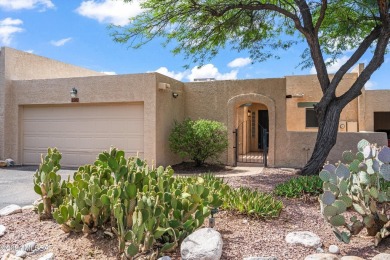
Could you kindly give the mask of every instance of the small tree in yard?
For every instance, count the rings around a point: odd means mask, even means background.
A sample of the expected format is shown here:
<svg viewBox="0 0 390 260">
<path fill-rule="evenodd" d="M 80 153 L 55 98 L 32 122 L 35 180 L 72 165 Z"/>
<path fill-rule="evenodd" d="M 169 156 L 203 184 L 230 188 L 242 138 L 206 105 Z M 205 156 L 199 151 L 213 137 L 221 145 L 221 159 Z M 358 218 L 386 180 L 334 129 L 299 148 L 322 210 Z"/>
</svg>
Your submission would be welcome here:
<svg viewBox="0 0 390 260">
<path fill-rule="evenodd" d="M 181 123 L 176 122 L 169 138 L 169 144 L 172 151 L 183 158 L 189 158 L 195 162 L 197 166 L 201 166 L 208 159 L 215 159 L 228 147 L 227 130 L 223 124 L 219 122 L 201 119 L 194 121 L 190 119 L 186 119 Z"/>
<path fill-rule="evenodd" d="M 134 47 L 139 47 L 157 37 L 164 37 L 169 41 L 174 39 L 177 46 L 173 50 L 174 54 L 182 52 L 188 57 L 201 64 L 215 56 L 220 49 L 230 45 L 238 51 L 247 50 L 253 61 L 263 61 L 271 57 L 277 57 L 276 48 L 286 49 L 299 41 L 303 41 L 308 45 L 302 56 L 304 69 L 314 65 L 323 96 L 315 108 L 319 126 L 316 143 L 311 158 L 302 170 L 302 174 L 316 174 L 323 165 L 330 151 L 336 142 L 340 113 L 346 105 L 361 94 L 361 90 L 372 75 L 383 63 L 390 36 L 389 0 L 239 0 L 143 0 L 140 5 L 145 11 L 131 20 L 128 26 L 120 27 L 112 33 L 115 41 L 127 43 Z M 340 96 L 336 96 L 336 90 L 345 74 L 366 54 L 371 54 L 371 58 L 367 58 L 368 64 L 348 90 Z M 347 50 L 351 53 L 350 57 L 338 70 L 333 77 L 328 76 L 327 65 L 331 64 Z M 123 0 L 128 3 L 135 0 Z"/>
</svg>

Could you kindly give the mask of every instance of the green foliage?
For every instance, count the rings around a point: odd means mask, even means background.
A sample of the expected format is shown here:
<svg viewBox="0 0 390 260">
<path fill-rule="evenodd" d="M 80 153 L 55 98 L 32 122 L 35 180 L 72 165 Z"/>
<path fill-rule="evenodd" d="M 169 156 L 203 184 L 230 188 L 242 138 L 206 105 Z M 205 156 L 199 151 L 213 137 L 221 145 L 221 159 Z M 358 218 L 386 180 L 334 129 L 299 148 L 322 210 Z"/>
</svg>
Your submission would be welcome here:
<svg viewBox="0 0 390 260">
<path fill-rule="evenodd" d="M 274 218 L 279 216 L 281 211 L 283 207 L 283 203 L 272 196 L 272 194 L 263 193 L 246 188 L 241 187 L 237 189 L 229 189 L 226 197 L 224 197 L 224 202 L 222 207 L 226 209 L 235 211 L 246 214 L 246 215 L 258 218 Z"/>
<path fill-rule="evenodd" d="M 175 122 L 175 124 L 169 138 L 169 144 L 172 151 L 178 154 L 183 158 L 190 158 L 191 160 L 195 161 L 198 166 L 204 163 L 208 159 L 215 159 L 228 147 L 227 132 L 226 128 L 222 123 L 214 121 L 200 119 L 195 121 L 187 119 L 181 123 Z"/>
<path fill-rule="evenodd" d="M 52 208 L 57 207 L 62 203 L 63 197 L 66 192 L 65 185 L 64 181 L 61 185 L 61 176 L 57 172 L 60 168 L 61 155 L 56 148 L 48 148 L 48 152 L 45 157 L 41 156 L 41 163 L 38 169 L 34 175 L 33 184 L 34 182 L 34 191 L 41 196 L 42 202 L 38 206 L 38 211 L 41 218 L 52 218 Z"/>
<path fill-rule="evenodd" d="M 290 198 L 297 198 L 301 197 L 306 194 L 311 195 L 317 196 L 323 191 L 322 189 L 323 181 L 317 176 L 301 176 L 299 177 L 293 178 L 283 183 L 279 184 L 275 187 L 274 193 L 279 196 Z"/>
<path fill-rule="evenodd" d="M 388 226 L 390 219 L 386 212 L 389 207 L 390 197 L 390 148 L 386 147 L 379 148 L 365 140 L 361 140 L 358 144 L 358 153 L 355 154 L 350 151 L 345 151 L 343 154 L 344 163 L 340 162 L 336 166 L 329 164 L 325 165 L 319 176 L 324 182 L 323 185 L 324 193 L 320 196 L 321 212 L 326 220 L 332 225 L 336 236 L 342 241 L 348 243 L 352 235 L 356 235 L 366 227 L 368 235 L 375 236 L 375 245 L 378 245 L 381 240 L 390 235 L 390 230 Z M 343 214 L 349 209 L 355 211 L 361 217 L 354 216 L 347 220 Z M 342 231 L 339 227 L 343 227 L 348 231 Z"/>
</svg>

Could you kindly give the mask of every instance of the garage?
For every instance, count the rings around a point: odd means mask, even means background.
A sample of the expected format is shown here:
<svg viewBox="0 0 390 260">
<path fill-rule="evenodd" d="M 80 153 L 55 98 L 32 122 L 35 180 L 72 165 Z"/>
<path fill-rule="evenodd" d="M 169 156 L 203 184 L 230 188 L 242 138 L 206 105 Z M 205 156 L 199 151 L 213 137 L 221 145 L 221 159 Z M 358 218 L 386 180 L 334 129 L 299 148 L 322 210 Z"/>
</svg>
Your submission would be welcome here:
<svg viewBox="0 0 390 260">
<path fill-rule="evenodd" d="M 125 151 L 127 156 L 139 154 L 143 158 L 144 150 L 144 108 L 143 103 L 124 103 L 126 104 L 82 105 L 77 104 L 49 106 L 23 106 L 22 130 L 23 164 L 28 165 L 36 165 L 40 163 L 40 155 L 46 153 L 48 147 L 57 147 L 62 154 L 61 166 L 73 167 L 93 163 L 96 157 L 101 151 L 106 150 L 113 146 Z"/>
</svg>

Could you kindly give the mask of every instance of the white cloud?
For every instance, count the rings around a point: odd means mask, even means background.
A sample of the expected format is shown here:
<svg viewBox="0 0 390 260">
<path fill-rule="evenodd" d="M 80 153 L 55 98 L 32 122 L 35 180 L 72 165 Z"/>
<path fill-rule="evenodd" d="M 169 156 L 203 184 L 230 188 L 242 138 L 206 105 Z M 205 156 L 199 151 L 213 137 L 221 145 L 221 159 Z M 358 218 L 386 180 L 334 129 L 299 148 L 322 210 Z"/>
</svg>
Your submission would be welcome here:
<svg viewBox="0 0 390 260">
<path fill-rule="evenodd" d="M 50 43 L 55 46 L 58 47 L 65 45 L 66 43 L 72 40 L 72 38 L 70 37 L 62 39 L 56 41 L 52 40 Z"/>
<path fill-rule="evenodd" d="M 0 0 L 0 8 L 2 8 L 8 10 L 9 10 L 32 9 L 40 7 L 42 11 L 48 8 L 53 8 L 55 7 L 51 0 Z"/>
<path fill-rule="evenodd" d="M 98 21 L 101 23 L 111 23 L 123 26 L 129 23 L 129 17 L 134 17 L 142 12 L 139 2 L 139 0 L 132 1 L 131 3 L 126 3 L 122 1 L 102 0 L 104 1 L 91 0 L 83 1 L 80 6 L 76 10 L 76 12 L 81 15 Z"/>
<path fill-rule="evenodd" d="M 169 71 L 168 68 L 165 67 L 161 67 L 155 71 L 159 73 L 175 79 L 179 81 L 181 81 L 188 73 L 188 71 L 180 72 Z"/>
<path fill-rule="evenodd" d="M 341 58 L 336 59 L 336 61 L 332 64 L 328 66 L 327 65 L 327 69 L 328 73 L 334 73 L 338 71 L 341 66 L 347 62 L 350 57 L 346 56 L 342 56 Z M 310 71 L 311 74 L 315 74 L 317 73 L 315 67 L 313 66 Z M 329 58 L 325 60 L 325 62 L 329 62 L 331 59 Z"/>
<path fill-rule="evenodd" d="M 35 50 L 25 50 L 25 52 L 32 54 L 34 51 Z"/>
<path fill-rule="evenodd" d="M 15 33 L 19 33 L 23 31 L 23 29 L 19 26 L 24 23 L 23 22 L 23 21 L 19 19 L 5 18 L 4 20 L 0 20 L 0 43 L 3 45 L 10 45 L 12 40 L 12 38 Z"/>
<path fill-rule="evenodd" d="M 370 80 L 366 82 L 365 87 L 367 90 L 374 89 L 376 88 L 377 84 L 376 82 Z"/>
<path fill-rule="evenodd" d="M 219 72 L 217 67 L 216 67 L 212 64 L 207 64 L 199 68 L 197 66 L 192 69 L 190 74 L 186 77 L 191 81 L 194 81 L 194 79 L 199 78 L 214 78 L 217 80 L 222 80 L 237 79 L 237 76 L 238 70 L 233 70 L 229 72 L 224 74 Z"/>
<path fill-rule="evenodd" d="M 107 75 L 117 75 L 117 73 L 113 71 L 103 71 L 101 72 Z"/>
<path fill-rule="evenodd" d="M 228 67 L 234 68 L 243 67 L 250 64 L 252 61 L 249 57 L 247 58 L 237 58 L 232 61 L 229 64 L 228 62 Z"/>
</svg>

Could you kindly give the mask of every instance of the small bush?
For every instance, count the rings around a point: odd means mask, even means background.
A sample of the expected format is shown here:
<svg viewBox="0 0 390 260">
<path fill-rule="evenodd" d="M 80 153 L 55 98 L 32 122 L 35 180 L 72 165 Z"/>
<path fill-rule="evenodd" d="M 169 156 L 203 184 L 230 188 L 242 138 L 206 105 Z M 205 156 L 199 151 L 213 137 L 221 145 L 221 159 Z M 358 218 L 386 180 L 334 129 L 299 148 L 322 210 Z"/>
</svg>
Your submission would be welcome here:
<svg viewBox="0 0 390 260">
<path fill-rule="evenodd" d="M 215 159 L 228 147 L 227 131 L 226 127 L 222 123 L 214 121 L 200 119 L 195 121 L 187 119 L 180 123 L 176 122 L 169 138 L 169 144 L 172 151 L 184 159 L 184 158 L 188 158 L 194 161 L 198 167 L 201 165 L 208 159 Z"/>
<path fill-rule="evenodd" d="M 221 179 L 214 176 L 212 174 L 208 174 L 203 176 L 206 182 L 214 183 L 213 187 L 209 186 L 211 190 L 215 189 L 223 191 L 224 196 L 219 195 L 223 202 L 221 208 L 241 213 L 252 217 L 261 218 L 274 218 L 279 216 L 281 211 L 283 207 L 283 203 L 272 196 L 272 194 L 263 193 L 246 188 L 241 187 L 237 189 L 232 188 L 225 183 Z M 222 181 L 216 181 L 219 179 Z"/>
<path fill-rule="evenodd" d="M 323 191 L 322 187 L 323 181 L 317 176 L 301 176 L 296 178 L 293 178 L 283 183 L 279 184 L 275 187 L 274 193 L 279 196 L 290 198 L 297 198 L 301 197 L 306 194 L 318 196 Z"/>
</svg>

